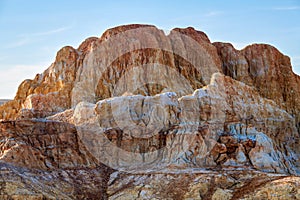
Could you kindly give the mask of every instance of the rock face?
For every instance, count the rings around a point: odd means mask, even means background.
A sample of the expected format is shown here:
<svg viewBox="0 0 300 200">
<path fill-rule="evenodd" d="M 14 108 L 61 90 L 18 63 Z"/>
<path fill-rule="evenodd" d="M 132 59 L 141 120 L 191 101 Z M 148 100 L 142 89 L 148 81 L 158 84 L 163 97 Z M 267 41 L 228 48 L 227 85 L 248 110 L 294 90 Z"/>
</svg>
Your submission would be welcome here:
<svg viewBox="0 0 300 200">
<path fill-rule="evenodd" d="M 300 97 L 300 90 L 299 86 L 300 82 L 300 77 L 293 73 L 289 57 L 286 56 L 279 52 L 276 48 L 269 45 L 261 44 L 256 44 L 248 46 L 240 51 L 236 50 L 231 44 L 225 43 L 214 43 L 217 49 L 223 64 L 222 68 L 224 74 L 229 76 L 239 81 L 246 83 L 247 85 L 255 87 L 261 96 L 275 101 L 278 105 L 289 113 L 295 118 L 297 127 L 299 133 L 300 127 L 300 107 L 299 103 Z"/>
<path fill-rule="evenodd" d="M 63 48 L 58 52 L 54 63 L 47 69 L 32 80 L 26 80 L 22 82 L 14 99 L 0 106 L 0 145 L 1 199 L 163 199 L 269 199 L 275 196 L 280 199 L 299 199 L 300 156 L 300 78 L 292 72 L 289 58 L 272 46 L 261 44 L 251 45 L 242 50 L 237 50 L 230 44 L 217 42 L 212 44 L 206 34 L 190 27 L 183 29 L 175 28 L 168 35 L 154 26 L 133 24 L 109 29 L 99 38 L 93 37 L 86 40 L 76 49 L 69 46 Z"/>
<path fill-rule="evenodd" d="M 299 140 L 299 135 L 296 128 L 294 118 L 285 111 L 280 109 L 274 102 L 263 98 L 252 88 L 240 82 L 235 81 L 221 74 L 213 74 L 211 83 L 203 89 L 198 89 L 191 95 L 182 97 L 178 99 L 175 93 L 163 93 L 153 97 L 135 96 L 126 96 L 100 101 L 96 104 L 81 103 L 75 108 L 74 117 L 74 122 L 79 131 L 79 135 L 82 140 L 100 161 L 115 168 L 130 167 L 149 167 L 150 163 L 155 166 L 166 166 L 172 164 L 186 164 L 197 167 L 234 166 L 252 166 L 258 169 L 273 172 L 294 173 L 298 172 Z M 94 144 L 90 143 L 92 137 Z"/>
<path fill-rule="evenodd" d="M 39 169 L 68 168 L 68 169 L 76 167 L 96 167 L 91 157 L 79 144 L 76 128 L 71 124 L 52 121 L 45 121 L 23 120 L 21 121 L 5 121 L 0 124 L 1 133 L 1 160 L 10 163 L 15 163 L 19 166 L 26 166 L 32 168 Z"/>
<path fill-rule="evenodd" d="M 88 197 L 95 199 L 99 197 L 107 198 L 106 190 L 107 186 L 107 180 L 111 172 L 109 168 L 96 162 L 92 155 L 82 146 L 78 138 L 76 129 L 74 125 L 66 123 L 51 121 L 21 120 L 17 121 L 5 121 L 0 124 L 1 136 L 1 151 L 0 149 L 1 158 L 0 167 L 1 177 L 0 181 L 1 185 L 1 190 L 0 199 L 55 199 L 59 198 L 64 199 L 83 199 Z"/>
</svg>

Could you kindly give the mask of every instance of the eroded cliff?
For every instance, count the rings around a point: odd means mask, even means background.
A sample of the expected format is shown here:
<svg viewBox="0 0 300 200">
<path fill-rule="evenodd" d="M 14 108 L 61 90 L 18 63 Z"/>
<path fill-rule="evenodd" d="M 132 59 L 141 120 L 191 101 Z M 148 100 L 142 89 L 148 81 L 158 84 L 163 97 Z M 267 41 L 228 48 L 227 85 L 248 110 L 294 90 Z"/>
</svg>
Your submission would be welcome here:
<svg viewBox="0 0 300 200">
<path fill-rule="evenodd" d="M 0 152 L 2 183 L 1 198 L 21 198 L 108 199 L 154 199 L 241 199 L 268 198 L 274 194 L 287 199 L 299 198 L 299 178 L 290 175 L 299 175 L 300 171 L 299 105 L 300 79 L 292 70 L 289 58 L 270 45 L 260 44 L 252 45 L 237 51 L 230 43 L 211 43 L 206 34 L 192 28 L 174 29 L 167 35 L 156 27 L 147 25 L 126 25 L 107 30 L 100 38 L 94 37 L 87 39 L 76 49 L 69 46 L 63 48 L 58 52 L 54 63 L 47 69 L 32 80 L 26 80 L 22 82 L 14 99 L 0 106 L 0 128 L 1 133 Z M 282 188 L 280 192 L 275 188 Z"/>
</svg>

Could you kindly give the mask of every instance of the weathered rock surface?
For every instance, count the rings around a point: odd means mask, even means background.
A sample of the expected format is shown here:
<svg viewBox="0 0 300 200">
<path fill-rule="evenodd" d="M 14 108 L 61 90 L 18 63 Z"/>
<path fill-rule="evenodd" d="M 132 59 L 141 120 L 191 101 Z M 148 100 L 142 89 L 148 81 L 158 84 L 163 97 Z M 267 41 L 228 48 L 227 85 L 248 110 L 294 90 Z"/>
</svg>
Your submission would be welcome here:
<svg viewBox="0 0 300 200">
<path fill-rule="evenodd" d="M 235 79 L 243 82 L 250 86 L 254 86 L 262 97 L 274 100 L 279 106 L 295 117 L 298 130 L 300 133 L 300 103 L 299 105 L 300 97 L 300 77 L 293 73 L 290 58 L 282 54 L 274 47 L 264 44 L 253 44 L 239 51 L 234 48 L 231 44 L 218 42 L 214 44 L 217 49 L 223 64 L 222 65 L 223 73 Z"/>
<path fill-rule="evenodd" d="M 196 199 L 200 200 L 205 199 L 213 199 L 217 200 L 230 199 L 299 199 L 299 177 L 288 177 L 277 174 L 268 174 L 259 172 L 242 170 L 238 171 L 198 171 L 176 171 L 176 173 L 168 172 L 141 174 L 113 174 L 113 178 L 109 181 L 114 183 L 108 187 L 108 195 L 110 195 L 110 199 L 128 199 L 132 198 L 137 199 Z"/>
<path fill-rule="evenodd" d="M 30 169 L 27 167 L 18 167 L 1 162 L 0 163 L 0 174 L 1 172 L 0 181 L 1 186 L 0 193 L 0 199 L 6 200 L 15 199 L 43 200 L 48 199 L 97 199 L 108 199 L 107 190 L 107 184 L 111 171 L 104 166 L 99 166 L 95 168 L 60 169 L 52 170 L 42 170 Z"/>
<path fill-rule="evenodd" d="M 300 98 L 300 78 L 292 72 L 289 58 L 272 46 L 260 44 L 251 45 L 242 50 L 237 50 L 230 44 L 217 42 L 212 44 L 206 34 L 191 28 L 181 29 L 175 28 L 167 35 L 156 27 L 147 25 L 128 25 L 109 29 L 99 38 L 93 37 L 86 40 L 76 49 L 69 46 L 62 48 L 49 68 L 31 80 L 26 80 L 22 82 L 14 99 L 0 106 L 0 172 L 1 176 L 0 199 L 221 199 L 300 199 L 299 181 L 300 167 Z"/>
<path fill-rule="evenodd" d="M 23 116 L 22 110 L 30 110 L 33 116 L 39 117 L 45 117 L 75 106 L 82 101 L 87 101 L 95 104 L 98 100 L 129 93 L 147 95 L 154 95 L 162 92 L 175 91 L 180 95 L 184 95 L 192 93 L 195 89 L 203 87 L 209 83 L 211 75 L 216 72 L 221 72 L 221 62 L 218 56 L 216 48 L 212 45 L 207 37 L 203 32 L 197 31 L 192 28 L 182 29 L 174 29 L 167 37 L 163 31 L 152 26 L 136 25 L 113 28 L 105 32 L 101 38 L 90 38 L 83 42 L 78 49 L 68 46 L 61 49 L 57 54 L 55 62 L 43 73 L 36 76 L 34 80 L 26 80 L 20 85 L 17 93 L 15 99 L 0 108 L 1 119 L 14 119 Z"/>
<path fill-rule="evenodd" d="M 0 128 L 1 132 L 0 139 L 1 140 L 0 149 L 1 161 L 9 163 L 13 163 L 19 166 L 47 170 L 47 169 L 66 168 L 95 167 L 96 165 L 92 158 L 86 150 L 85 152 L 85 148 L 80 146 L 76 129 L 74 125 L 70 124 L 52 121 L 19 120 L 17 121 L 7 121 L 0 123 Z"/>
<path fill-rule="evenodd" d="M 203 89 L 196 90 L 193 95 L 185 96 L 178 99 L 175 93 L 164 93 L 152 97 L 138 96 L 124 96 L 100 101 L 96 104 L 82 103 L 76 107 L 73 119 L 80 137 L 83 142 L 98 159 L 108 165 L 117 168 L 127 167 L 132 168 L 136 167 L 167 166 L 171 164 L 186 164 L 196 167 L 214 167 L 220 165 L 236 167 L 237 166 L 251 166 L 261 170 L 272 172 L 293 173 L 299 172 L 298 158 L 300 151 L 298 144 L 300 140 L 296 127 L 294 118 L 285 111 L 279 108 L 275 102 L 263 98 L 252 88 L 240 82 L 235 81 L 221 74 L 214 74 L 211 83 Z"/>
<path fill-rule="evenodd" d="M 83 58 L 90 49 L 92 43 L 98 38 L 89 38 L 80 45 L 78 49 L 68 46 L 62 48 L 57 54 L 55 62 L 51 64 L 51 66 L 41 74 L 37 74 L 33 80 L 25 80 L 20 85 L 14 100 L 8 102 L 4 105 L 0 106 L 0 118 L 5 119 L 28 118 L 41 118 L 52 115 L 56 113 L 61 112 L 71 107 L 71 94 L 76 76 L 77 71 L 82 67 Z"/>
</svg>

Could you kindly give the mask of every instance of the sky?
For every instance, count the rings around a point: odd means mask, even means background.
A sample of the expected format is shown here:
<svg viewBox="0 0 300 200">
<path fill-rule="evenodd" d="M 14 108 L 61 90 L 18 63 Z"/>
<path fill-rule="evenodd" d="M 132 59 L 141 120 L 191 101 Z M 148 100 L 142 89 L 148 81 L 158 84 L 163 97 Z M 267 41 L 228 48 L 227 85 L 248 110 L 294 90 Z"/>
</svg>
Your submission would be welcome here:
<svg viewBox="0 0 300 200">
<path fill-rule="evenodd" d="M 170 30 L 176 27 L 182 28 L 191 26 L 206 33 L 212 42 L 218 41 L 231 43 L 239 50 L 249 44 L 256 43 L 265 43 L 273 45 L 283 53 L 291 58 L 294 73 L 300 74 L 300 0 L 180 0 L 115 0 L 109 1 L 93 0 L 53 0 L 49 1 L 35 0 L 0 0 L 0 99 L 14 98 L 18 85 L 25 79 L 33 79 L 35 74 L 43 72 L 54 60 L 58 50 L 67 45 L 77 48 L 84 39 L 93 36 L 99 37 L 106 29 L 120 25 L 136 23 L 147 24 L 152 24 L 163 30 Z"/>
</svg>

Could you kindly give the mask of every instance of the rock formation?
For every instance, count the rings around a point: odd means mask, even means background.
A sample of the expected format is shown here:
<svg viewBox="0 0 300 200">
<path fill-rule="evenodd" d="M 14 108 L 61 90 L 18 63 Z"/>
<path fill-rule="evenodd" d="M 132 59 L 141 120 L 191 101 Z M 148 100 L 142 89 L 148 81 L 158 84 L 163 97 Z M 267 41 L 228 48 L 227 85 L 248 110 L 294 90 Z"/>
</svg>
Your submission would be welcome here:
<svg viewBox="0 0 300 200">
<path fill-rule="evenodd" d="M 0 145 L 1 199 L 155 199 L 268 199 L 273 195 L 280 199 L 300 199 L 299 181 L 300 167 L 300 96 L 300 77 L 293 73 L 289 58 L 270 45 L 255 44 L 238 51 L 230 44 L 218 42 L 212 44 L 206 34 L 190 27 L 183 29 L 175 28 L 168 35 L 154 26 L 133 24 L 109 29 L 100 38 L 94 37 L 87 39 L 76 49 L 69 46 L 63 48 L 58 52 L 54 63 L 47 69 L 32 80 L 26 80 L 21 83 L 14 99 L 0 106 Z"/>
<path fill-rule="evenodd" d="M 224 74 L 231 77 L 236 80 L 241 81 L 250 86 L 254 86 L 261 96 L 265 98 L 270 99 L 276 102 L 278 106 L 285 110 L 295 118 L 297 127 L 299 133 L 300 127 L 300 104 L 298 103 L 300 98 L 300 90 L 299 86 L 300 82 L 300 77 L 293 73 L 290 61 L 290 58 L 282 54 L 274 47 L 264 44 L 256 44 L 248 46 L 240 51 L 236 50 L 230 43 L 214 43 L 214 44 L 218 50 L 218 53 L 223 63 L 222 69 Z"/>
</svg>

